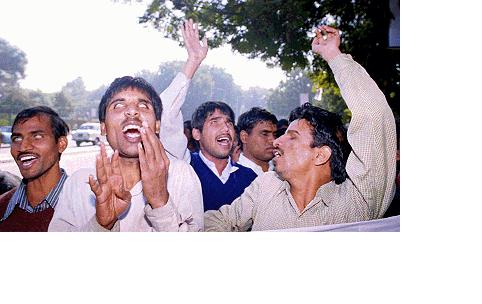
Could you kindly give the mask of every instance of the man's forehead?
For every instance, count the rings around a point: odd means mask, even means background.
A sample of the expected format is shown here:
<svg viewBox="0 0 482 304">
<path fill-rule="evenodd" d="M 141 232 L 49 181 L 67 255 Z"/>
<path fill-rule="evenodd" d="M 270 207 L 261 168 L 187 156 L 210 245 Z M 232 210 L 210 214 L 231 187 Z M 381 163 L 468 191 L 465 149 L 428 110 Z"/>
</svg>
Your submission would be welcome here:
<svg viewBox="0 0 482 304">
<path fill-rule="evenodd" d="M 40 131 L 52 131 L 52 127 L 51 124 L 50 119 L 47 115 L 43 114 L 39 114 L 28 118 L 20 119 L 12 128 L 12 133 L 15 133 L 19 131 L 19 129 L 27 128 L 28 130 L 32 130 L 32 129 Z"/>
<path fill-rule="evenodd" d="M 305 132 L 310 132 L 311 134 L 312 127 L 308 122 L 307 120 L 303 119 L 296 119 L 290 123 L 287 129 L 287 131 L 290 130 L 300 132 L 298 133 Z"/>
<path fill-rule="evenodd" d="M 139 88 L 135 87 L 126 87 L 121 89 L 113 95 L 109 103 L 117 99 L 128 97 L 132 97 L 132 95 L 136 95 L 138 100 L 140 96 L 140 98 L 147 101 L 152 102 L 148 93 L 145 91 Z"/>
<path fill-rule="evenodd" d="M 230 120 L 231 119 L 228 115 L 224 113 L 219 109 L 215 109 L 215 111 L 210 114 L 207 119 L 210 120 L 216 119 L 219 118 L 225 118 Z"/>
<path fill-rule="evenodd" d="M 265 120 L 266 121 L 258 121 L 254 126 L 254 128 L 261 129 L 274 130 L 272 129 L 276 130 L 277 128 L 276 124 L 273 123 L 273 122 Z"/>
</svg>

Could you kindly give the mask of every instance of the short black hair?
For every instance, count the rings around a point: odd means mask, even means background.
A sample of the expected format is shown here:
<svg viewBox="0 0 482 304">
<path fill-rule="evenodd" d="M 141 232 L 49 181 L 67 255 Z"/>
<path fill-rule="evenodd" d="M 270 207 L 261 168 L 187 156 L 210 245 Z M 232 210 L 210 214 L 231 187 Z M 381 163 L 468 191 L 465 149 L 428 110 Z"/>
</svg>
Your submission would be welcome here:
<svg viewBox="0 0 482 304">
<path fill-rule="evenodd" d="M 191 120 L 186 120 L 185 122 L 184 120 L 183 126 L 184 124 L 184 129 L 189 129 L 189 131 L 192 131 Z"/>
<path fill-rule="evenodd" d="M 205 102 L 196 108 L 192 115 L 191 123 L 192 129 L 198 129 L 201 133 L 206 119 L 217 109 L 222 113 L 228 116 L 231 121 L 234 125 L 235 117 L 234 113 L 229 105 L 221 101 L 209 101 Z"/>
<path fill-rule="evenodd" d="M 152 85 L 150 84 L 144 79 L 140 77 L 125 76 L 117 78 L 112 82 L 102 97 L 98 109 L 99 122 L 105 122 L 106 110 L 109 103 L 114 95 L 120 92 L 129 88 L 134 88 L 143 92 L 149 97 L 153 105 L 155 113 L 156 120 L 161 120 L 162 110 L 162 103 L 160 97 Z"/>
<path fill-rule="evenodd" d="M 340 184 L 348 177 L 345 168 L 346 162 L 344 156 L 342 145 L 340 139 L 346 138 L 346 132 L 340 116 L 336 114 L 310 104 L 311 103 L 306 103 L 301 106 L 294 109 L 290 114 L 289 121 L 291 122 L 298 119 L 303 119 L 307 121 L 312 128 L 312 132 L 313 138 L 312 147 L 328 146 L 332 151 L 330 163 L 331 167 L 331 176 L 336 184 Z"/>
<path fill-rule="evenodd" d="M 277 128 L 284 128 L 286 129 L 289 125 L 289 124 L 288 120 L 283 118 L 283 119 L 278 120 L 277 124 Z"/>
<path fill-rule="evenodd" d="M 12 132 L 16 125 L 26 120 L 37 116 L 44 115 L 48 117 L 50 121 L 50 125 L 53 131 L 54 137 L 56 142 L 58 142 L 58 139 L 63 136 L 67 136 L 69 132 L 69 127 L 61 117 L 51 108 L 47 106 L 37 106 L 35 107 L 27 108 L 18 113 L 14 120 L 12 127 Z"/>
<path fill-rule="evenodd" d="M 258 107 L 254 107 L 239 116 L 237 126 L 239 129 L 239 131 L 244 131 L 250 134 L 252 130 L 256 125 L 257 123 L 266 121 L 277 125 L 278 121 L 275 115 L 271 113 L 265 109 Z"/>
</svg>

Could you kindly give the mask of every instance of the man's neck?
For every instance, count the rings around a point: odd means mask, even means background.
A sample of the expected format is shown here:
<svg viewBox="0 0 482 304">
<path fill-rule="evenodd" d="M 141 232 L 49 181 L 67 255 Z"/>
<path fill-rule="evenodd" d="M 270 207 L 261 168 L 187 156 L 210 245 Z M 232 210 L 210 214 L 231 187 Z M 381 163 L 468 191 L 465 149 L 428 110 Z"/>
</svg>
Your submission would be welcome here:
<svg viewBox="0 0 482 304">
<path fill-rule="evenodd" d="M 265 161 L 257 159 L 251 154 L 250 155 L 249 151 L 242 151 L 243 155 L 250 160 L 262 168 L 263 172 L 267 172 L 269 169 L 269 161 Z"/>
<path fill-rule="evenodd" d="M 321 186 L 330 182 L 332 177 L 321 174 L 321 175 L 317 172 L 312 174 L 308 173 L 300 176 L 296 178 L 292 178 L 287 180 L 290 185 L 290 191 L 300 212 L 304 210 L 309 203 L 314 199 L 318 190 Z"/>
<path fill-rule="evenodd" d="M 128 158 L 120 157 L 119 162 L 121 173 L 124 184 L 125 190 L 129 191 L 141 180 L 140 163 L 138 158 Z"/>
<path fill-rule="evenodd" d="M 56 185 L 59 181 L 62 174 L 60 168 L 59 163 L 57 162 L 43 174 L 37 178 L 33 179 L 27 181 L 26 192 L 27 197 L 28 201 L 32 207 L 35 207 L 41 203 L 42 201 Z"/>
<path fill-rule="evenodd" d="M 217 158 L 211 155 L 205 151 L 202 150 L 200 151 L 205 158 L 214 163 L 214 164 L 219 175 L 221 175 L 223 171 L 226 167 L 228 163 L 228 158 Z"/>
</svg>

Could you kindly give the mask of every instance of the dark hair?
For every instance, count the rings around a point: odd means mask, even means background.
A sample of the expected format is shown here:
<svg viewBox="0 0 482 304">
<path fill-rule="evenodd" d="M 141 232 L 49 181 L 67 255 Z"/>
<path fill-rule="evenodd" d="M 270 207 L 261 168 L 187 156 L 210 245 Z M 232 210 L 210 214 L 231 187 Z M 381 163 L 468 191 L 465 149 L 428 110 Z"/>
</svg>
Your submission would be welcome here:
<svg viewBox="0 0 482 304">
<path fill-rule="evenodd" d="M 185 122 L 184 120 L 183 126 L 184 124 L 184 129 L 189 129 L 189 131 L 192 131 L 191 120 L 186 120 Z"/>
<path fill-rule="evenodd" d="M 239 131 L 245 131 L 249 134 L 256 125 L 257 123 L 267 121 L 272 123 L 276 125 L 278 121 L 275 115 L 266 110 L 258 107 L 254 107 L 239 116 L 237 126 L 239 129 Z"/>
<path fill-rule="evenodd" d="M 197 129 L 202 132 L 203 126 L 206 119 L 217 109 L 222 113 L 228 116 L 231 121 L 234 125 L 235 118 L 234 113 L 230 106 L 224 102 L 218 101 L 208 101 L 198 106 L 192 115 L 191 124 L 193 129 Z"/>
<path fill-rule="evenodd" d="M 65 136 L 69 133 L 69 127 L 61 117 L 54 110 L 49 107 L 45 106 L 37 106 L 35 107 L 27 108 L 18 113 L 13 122 L 12 131 L 16 125 L 26 120 L 37 116 L 44 115 L 48 117 L 50 121 L 50 125 L 53 131 L 54 136 L 56 143 L 60 137 Z"/>
<path fill-rule="evenodd" d="M 99 121 L 104 123 L 105 119 L 106 110 L 109 103 L 114 95 L 126 89 L 130 88 L 134 88 L 139 90 L 145 93 L 150 99 L 153 105 L 157 121 L 161 119 L 162 111 L 162 103 L 160 98 L 153 86 L 149 84 L 146 80 L 140 77 L 124 76 L 125 77 L 116 78 L 110 85 L 102 97 L 99 106 L 98 111 Z"/>
<path fill-rule="evenodd" d="M 291 122 L 297 119 L 304 119 L 311 125 L 313 138 L 312 147 L 320 147 L 325 145 L 329 147 L 332 151 L 330 163 L 331 167 L 331 175 L 336 184 L 341 184 L 347 178 L 347 174 L 345 170 L 345 166 L 346 162 L 343 153 L 343 149 L 339 138 L 346 138 L 346 132 L 339 115 L 309 104 L 311 103 L 306 103 L 301 106 L 294 109 L 290 114 L 289 121 Z"/>
<path fill-rule="evenodd" d="M 283 118 L 283 119 L 278 120 L 277 124 L 277 128 L 284 128 L 286 129 L 289 125 L 289 124 L 288 120 Z"/>
</svg>

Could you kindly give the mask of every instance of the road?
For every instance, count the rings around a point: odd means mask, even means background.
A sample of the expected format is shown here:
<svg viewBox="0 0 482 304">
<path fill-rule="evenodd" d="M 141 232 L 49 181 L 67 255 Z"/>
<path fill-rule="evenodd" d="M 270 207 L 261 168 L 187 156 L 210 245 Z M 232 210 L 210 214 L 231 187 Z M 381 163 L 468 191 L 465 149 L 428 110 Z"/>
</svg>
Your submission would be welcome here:
<svg viewBox="0 0 482 304">
<path fill-rule="evenodd" d="M 94 146 L 89 143 L 84 143 L 78 148 L 73 141 L 72 142 L 69 137 L 69 145 L 65 152 L 61 155 L 60 167 L 66 170 L 67 174 L 71 174 L 80 168 L 85 167 L 95 167 L 95 158 L 99 151 L 99 146 Z M 0 170 L 7 171 L 21 177 L 19 170 L 10 153 L 10 146 L 5 144 L 1 144 L 0 151 Z"/>
</svg>

